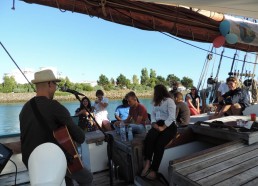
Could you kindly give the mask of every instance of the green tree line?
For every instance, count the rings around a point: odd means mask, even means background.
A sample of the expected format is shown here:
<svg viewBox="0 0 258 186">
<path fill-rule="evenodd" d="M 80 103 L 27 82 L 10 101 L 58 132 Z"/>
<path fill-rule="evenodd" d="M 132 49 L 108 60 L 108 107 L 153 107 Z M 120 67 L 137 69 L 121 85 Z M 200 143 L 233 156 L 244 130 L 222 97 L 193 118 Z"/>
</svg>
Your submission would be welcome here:
<svg viewBox="0 0 258 186">
<path fill-rule="evenodd" d="M 165 77 L 156 74 L 156 71 L 152 69 L 148 70 L 147 68 L 142 68 L 140 78 L 136 75 L 129 79 L 121 73 L 115 80 L 114 78 L 108 79 L 106 75 L 102 74 L 99 77 L 97 81 L 97 86 L 93 87 L 87 83 L 74 83 L 70 81 L 68 77 L 64 78 L 59 78 L 62 80 L 59 84 L 60 87 L 65 85 L 66 86 L 77 91 L 93 91 L 99 89 L 103 89 L 107 91 L 112 90 L 125 89 L 129 89 L 142 91 L 147 90 L 152 90 L 155 85 L 160 84 L 171 87 L 174 82 L 178 82 L 187 88 L 193 87 L 193 80 L 186 76 L 181 79 L 174 74 L 170 74 Z M 4 76 L 2 86 L 0 86 L 0 92 L 7 93 L 14 92 L 16 93 L 33 92 L 34 90 L 29 83 L 25 84 L 19 84 L 16 82 L 14 77 Z"/>
</svg>

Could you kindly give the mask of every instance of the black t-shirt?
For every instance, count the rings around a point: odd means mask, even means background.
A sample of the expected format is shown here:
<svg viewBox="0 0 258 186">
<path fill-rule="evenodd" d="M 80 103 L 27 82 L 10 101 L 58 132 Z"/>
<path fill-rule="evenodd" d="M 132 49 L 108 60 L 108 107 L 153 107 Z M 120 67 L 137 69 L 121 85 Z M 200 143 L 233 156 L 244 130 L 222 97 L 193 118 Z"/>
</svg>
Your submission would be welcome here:
<svg viewBox="0 0 258 186">
<path fill-rule="evenodd" d="M 53 135 L 52 131 L 46 130 L 49 129 L 40 124 L 36 118 L 33 111 L 29 100 L 23 107 L 21 111 L 19 116 L 20 124 L 21 148 L 22 154 L 22 160 L 27 168 L 28 164 L 28 159 L 32 151 L 39 145 L 48 142 L 54 142 L 52 135 Z M 57 101 L 49 99 L 43 96 L 35 97 L 36 104 L 47 125 L 48 125 L 51 130 L 54 130 L 63 125 L 66 125 L 73 140 L 79 143 L 83 143 L 85 139 L 84 132 L 76 125 L 73 122 L 69 112 L 66 108 Z"/>
</svg>

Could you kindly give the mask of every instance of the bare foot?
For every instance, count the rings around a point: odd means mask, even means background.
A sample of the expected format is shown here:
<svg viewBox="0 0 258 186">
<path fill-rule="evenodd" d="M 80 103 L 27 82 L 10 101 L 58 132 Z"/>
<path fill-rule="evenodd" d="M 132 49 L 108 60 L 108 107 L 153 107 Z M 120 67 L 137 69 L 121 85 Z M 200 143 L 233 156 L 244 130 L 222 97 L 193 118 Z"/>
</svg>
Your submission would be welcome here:
<svg viewBox="0 0 258 186">
<path fill-rule="evenodd" d="M 151 180 L 155 180 L 157 176 L 155 171 L 151 170 L 146 176 L 146 178 Z"/>
</svg>

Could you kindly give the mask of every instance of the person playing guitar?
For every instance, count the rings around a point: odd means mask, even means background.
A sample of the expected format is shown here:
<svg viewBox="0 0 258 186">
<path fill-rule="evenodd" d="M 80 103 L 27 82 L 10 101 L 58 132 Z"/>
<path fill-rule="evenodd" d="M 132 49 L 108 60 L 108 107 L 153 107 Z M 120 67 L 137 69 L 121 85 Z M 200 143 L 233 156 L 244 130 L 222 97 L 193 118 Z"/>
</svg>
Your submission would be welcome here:
<svg viewBox="0 0 258 186">
<path fill-rule="evenodd" d="M 85 140 L 85 135 L 83 131 L 76 125 L 73 122 L 69 112 L 66 108 L 57 101 L 53 100 L 54 94 L 57 88 L 57 82 L 61 81 L 55 77 L 54 73 L 50 70 L 43 70 L 35 73 L 34 76 L 34 80 L 32 80 L 36 87 L 36 96 L 27 102 L 23 107 L 19 115 L 21 140 L 22 160 L 26 167 L 28 168 L 28 160 L 30 155 L 35 148 L 39 145 L 47 142 L 51 142 L 56 144 L 61 141 L 66 141 L 61 139 L 60 134 L 64 134 L 76 142 L 82 144 Z M 74 152 L 59 144 L 59 145 L 63 150 L 66 155 L 68 163 L 68 170 L 65 179 L 67 186 L 73 185 L 73 178 L 80 186 L 92 185 L 93 176 L 91 172 L 87 168 L 83 167 L 79 158 L 78 154 L 71 154 Z M 75 149 L 71 141 L 71 146 Z M 49 153 L 51 153 L 51 149 L 49 149 Z M 78 159 L 78 163 L 74 163 L 77 161 Z"/>
</svg>

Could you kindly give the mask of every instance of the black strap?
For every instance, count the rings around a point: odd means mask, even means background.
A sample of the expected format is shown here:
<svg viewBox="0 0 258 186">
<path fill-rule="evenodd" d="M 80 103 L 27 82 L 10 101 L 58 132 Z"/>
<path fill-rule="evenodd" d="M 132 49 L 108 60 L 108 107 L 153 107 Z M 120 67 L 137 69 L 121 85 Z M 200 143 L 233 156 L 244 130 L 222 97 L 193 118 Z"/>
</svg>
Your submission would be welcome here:
<svg viewBox="0 0 258 186">
<path fill-rule="evenodd" d="M 67 152 L 67 150 L 62 147 L 57 141 L 52 134 L 53 134 L 53 130 L 50 128 L 45 119 L 40 112 L 37 106 L 35 99 L 35 97 L 30 100 L 30 103 L 32 107 L 33 112 L 36 117 L 36 118 L 42 127 L 46 129 L 46 130 L 50 132 L 48 136 L 49 140 L 53 142 L 60 147 L 63 151 L 65 155 L 68 162 L 70 163 L 74 159 L 72 155 L 71 154 Z"/>
</svg>

